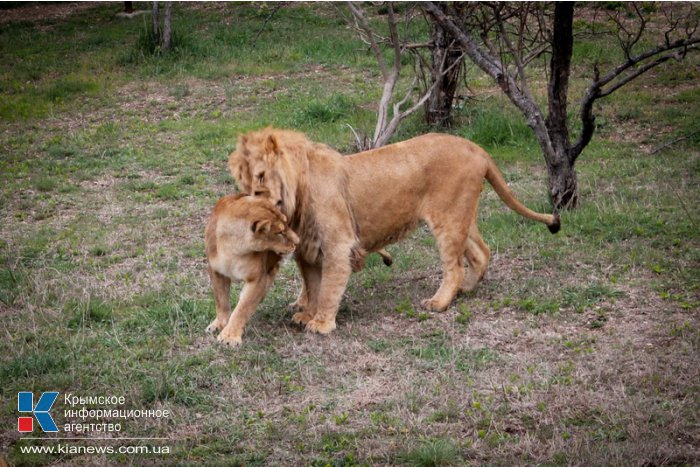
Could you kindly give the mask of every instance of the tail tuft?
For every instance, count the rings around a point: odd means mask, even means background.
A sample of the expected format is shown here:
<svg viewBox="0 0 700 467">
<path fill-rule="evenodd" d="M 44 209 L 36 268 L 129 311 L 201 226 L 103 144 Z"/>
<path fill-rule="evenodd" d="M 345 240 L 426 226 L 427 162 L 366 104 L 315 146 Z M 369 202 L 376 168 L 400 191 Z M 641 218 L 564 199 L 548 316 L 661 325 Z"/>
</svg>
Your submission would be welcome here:
<svg viewBox="0 0 700 467">
<path fill-rule="evenodd" d="M 553 214 L 553 222 L 550 224 L 548 224 L 548 228 L 549 230 L 552 234 L 556 234 L 560 229 L 561 225 L 560 218 L 559 214 L 554 213 L 556 214 Z"/>
</svg>

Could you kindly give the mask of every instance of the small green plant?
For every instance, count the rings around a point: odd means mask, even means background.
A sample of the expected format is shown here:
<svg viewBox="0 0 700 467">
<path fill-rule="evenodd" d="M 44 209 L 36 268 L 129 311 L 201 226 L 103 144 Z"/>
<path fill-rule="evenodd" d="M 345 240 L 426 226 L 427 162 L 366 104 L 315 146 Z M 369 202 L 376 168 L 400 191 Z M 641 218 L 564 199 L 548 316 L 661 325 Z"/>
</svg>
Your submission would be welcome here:
<svg viewBox="0 0 700 467">
<path fill-rule="evenodd" d="M 519 308 L 527 312 L 535 315 L 546 314 L 553 314 L 559 311 L 559 304 L 557 301 L 550 299 L 541 299 L 533 297 L 529 297 L 517 301 L 516 304 Z"/>
<path fill-rule="evenodd" d="M 418 447 L 401 456 L 403 461 L 409 465 L 417 467 L 432 467 L 458 465 L 464 462 L 458 446 L 456 442 L 448 438 L 438 438 L 436 439 L 423 439 Z"/>
<path fill-rule="evenodd" d="M 89 252 L 92 256 L 99 257 L 106 256 L 109 252 L 110 250 L 108 246 L 104 245 L 94 245 L 96 246 L 91 247 L 89 251 Z"/>
<path fill-rule="evenodd" d="M 417 313 L 408 297 L 405 297 L 402 301 L 397 304 L 395 310 L 399 314 L 408 318 L 415 318 L 417 315 Z"/>
<path fill-rule="evenodd" d="M 455 319 L 455 322 L 462 325 L 468 325 L 472 318 L 472 313 L 464 302 L 458 305 L 459 313 Z"/>
<path fill-rule="evenodd" d="M 64 308 L 64 313 L 69 316 L 68 323 L 68 327 L 75 328 L 85 326 L 89 326 L 93 324 L 99 324 L 111 321 L 113 312 L 114 305 L 98 298 L 90 297 L 86 302 L 76 301 L 69 301 Z"/>
<path fill-rule="evenodd" d="M 342 412 L 344 413 L 333 415 L 333 419 L 336 425 L 339 426 L 345 425 L 348 423 L 348 419 L 349 415 L 348 412 Z"/>
<path fill-rule="evenodd" d="M 44 176 L 34 180 L 34 184 L 36 189 L 41 192 L 49 192 L 53 191 L 57 188 L 58 184 L 55 179 L 48 177 Z"/>
</svg>

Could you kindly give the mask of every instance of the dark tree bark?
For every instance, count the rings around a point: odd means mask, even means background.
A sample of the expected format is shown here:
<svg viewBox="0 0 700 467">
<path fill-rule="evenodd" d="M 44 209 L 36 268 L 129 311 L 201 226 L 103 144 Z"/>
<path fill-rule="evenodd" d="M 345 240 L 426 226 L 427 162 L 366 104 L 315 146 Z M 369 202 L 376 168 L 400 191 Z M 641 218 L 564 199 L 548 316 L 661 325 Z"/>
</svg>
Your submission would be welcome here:
<svg viewBox="0 0 700 467">
<path fill-rule="evenodd" d="M 459 78 L 459 66 L 453 66 L 463 58 L 459 50 L 452 47 L 453 39 L 450 34 L 437 23 L 433 22 L 432 26 L 431 73 L 431 82 L 436 84 L 426 103 L 425 116 L 427 124 L 450 127 L 452 123 L 452 109 Z M 445 73 L 447 69 L 451 70 Z"/>
<path fill-rule="evenodd" d="M 572 154 L 567 119 L 568 114 L 567 107 L 568 91 L 573 45 L 573 24 L 574 2 L 556 2 L 553 23 L 553 35 L 548 94 L 548 115 L 545 121 L 546 128 L 552 144 L 553 153 L 549 154 L 545 153 L 545 157 L 549 173 L 551 196 L 556 206 L 572 208 L 578 204 L 577 181 L 574 166 L 577 155 Z"/>
</svg>

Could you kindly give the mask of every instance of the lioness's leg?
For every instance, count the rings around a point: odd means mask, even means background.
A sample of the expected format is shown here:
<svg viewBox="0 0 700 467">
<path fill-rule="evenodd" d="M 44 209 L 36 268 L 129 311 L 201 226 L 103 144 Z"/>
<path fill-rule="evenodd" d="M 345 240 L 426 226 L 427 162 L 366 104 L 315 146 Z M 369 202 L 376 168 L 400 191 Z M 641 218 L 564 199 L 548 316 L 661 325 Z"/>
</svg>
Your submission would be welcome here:
<svg viewBox="0 0 700 467">
<path fill-rule="evenodd" d="M 458 212 L 452 205 L 451 209 L 446 207 L 442 210 L 435 210 L 439 215 L 433 214 L 428 222 L 438 243 L 443 272 L 443 276 L 440 287 L 433 297 L 421 303 L 424 308 L 435 311 L 443 311 L 449 306 L 461 287 L 465 276 L 464 261 L 465 247 L 473 217 L 471 212 Z"/>
<path fill-rule="evenodd" d="M 230 306 L 230 287 L 231 281 L 228 277 L 224 276 L 209 268 L 209 272 L 214 293 L 216 312 L 216 317 L 206 329 L 206 332 L 213 333 L 217 332 L 224 328 L 227 325 L 231 311 Z"/>
<path fill-rule="evenodd" d="M 490 250 L 488 246 L 483 240 L 475 223 L 473 223 L 470 229 L 469 236 L 466 243 L 466 249 L 465 254 L 470 266 L 461 288 L 462 292 L 467 292 L 473 290 L 485 274 L 489 262 L 490 254 Z"/>
<path fill-rule="evenodd" d="M 302 277 L 303 281 L 302 291 L 297 302 L 301 301 L 303 294 L 304 305 L 299 307 L 299 311 L 293 315 L 292 319 L 296 324 L 305 325 L 314 318 L 317 309 L 318 297 L 321 281 L 321 268 L 317 265 L 312 265 L 300 260 L 297 261 Z"/>
<path fill-rule="evenodd" d="M 266 274 L 254 281 L 245 282 L 237 304 L 226 326 L 222 331 L 217 338 L 218 341 L 231 345 L 240 345 L 242 342 L 242 336 L 244 328 L 247 323 L 264 297 L 268 288 L 272 281 L 267 275 Z"/>
<path fill-rule="evenodd" d="M 422 302 L 422 306 L 427 309 L 434 311 L 443 311 L 448 307 L 460 288 L 464 279 L 465 274 L 464 267 L 464 240 L 443 237 L 438 239 L 438 243 L 443 271 L 443 277 L 439 289 L 432 298 Z"/>
<path fill-rule="evenodd" d="M 344 292 L 352 270 L 349 258 L 351 249 L 350 246 L 343 248 L 339 245 L 336 245 L 336 250 L 331 254 L 324 256 L 322 270 L 322 274 L 317 302 L 317 310 L 313 319 L 307 323 L 306 330 L 313 332 L 317 332 L 323 334 L 331 333 L 336 327 L 336 315 Z"/>
</svg>

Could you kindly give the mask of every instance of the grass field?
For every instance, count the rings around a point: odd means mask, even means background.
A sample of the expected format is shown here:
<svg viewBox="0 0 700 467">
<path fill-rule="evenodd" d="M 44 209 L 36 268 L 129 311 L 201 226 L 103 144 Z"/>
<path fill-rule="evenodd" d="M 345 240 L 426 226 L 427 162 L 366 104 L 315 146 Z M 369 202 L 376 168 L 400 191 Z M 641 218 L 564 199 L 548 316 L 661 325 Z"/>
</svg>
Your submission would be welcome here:
<svg viewBox="0 0 700 467">
<path fill-rule="evenodd" d="M 426 313 L 418 304 L 437 289 L 441 272 L 434 241 L 424 226 L 390 250 L 396 262 L 389 269 L 373 256 L 364 271 L 353 275 L 338 316 L 338 329 L 328 337 L 309 335 L 291 324 L 288 306 L 301 286 L 294 262 L 286 261 L 272 290 L 248 326 L 241 349 L 223 348 L 203 331 L 214 315 L 203 249 L 203 226 L 216 199 L 236 189 L 225 165 L 238 133 L 270 124 L 297 129 L 344 152 L 352 152 L 353 137 L 346 124 L 369 131 L 381 85 L 373 58 L 347 25 L 344 5 L 297 4 L 279 9 L 262 30 L 273 9 L 269 4 L 175 4 L 176 51 L 158 58 L 142 51 L 145 18 L 117 19 L 122 3 L 85 5 L 71 14 L 62 4 L 0 22 L 0 420 L 0 460 L 19 465 L 151 464 L 302 465 L 700 465 L 700 174 L 700 69 L 697 55 L 648 74 L 600 103 L 597 133 L 577 164 L 582 207 L 563 216 L 563 229 L 557 236 L 509 211 L 489 187 L 482 196 L 479 226 L 494 255 L 486 279 L 474 293 L 459 297 L 445 313 Z M 470 90 L 476 94 L 457 112 L 454 133 L 473 139 L 491 153 L 520 199 L 537 210 L 548 211 L 545 163 L 525 123 L 489 80 L 470 70 Z M 28 436 L 17 431 L 18 391 L 60 392 L 52 413 L 59 427 L 96 421 L 69 414 L 64 395 L 123 397 L 124 403 L 108 409 L 168 411 L 169 417 L 108 417 L 106 423 L 120 423 L 120 433 L 74 432 L 70 447 L 114 446 L 114 454 L 79 452 L 54 454 L 22 452 L 29 446 L 53 446 L 72 433 Z M 605 45 L 586 38 L 575 46 L 573 96 L 582 89 Z M 169 447 L 169 454 L 119 453 L 115 449 L 128 445 Z M 418 115 L 404 124 L 398 139 L 429 131 Z M 97 440 L 101 437 L 166 438 L 155 440 Z"/>
</svg>

